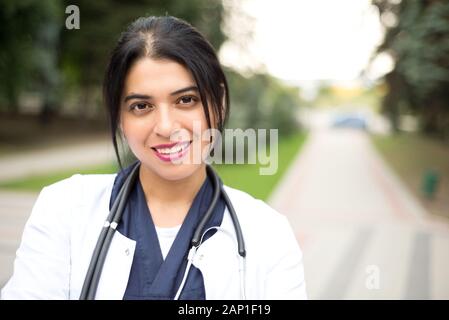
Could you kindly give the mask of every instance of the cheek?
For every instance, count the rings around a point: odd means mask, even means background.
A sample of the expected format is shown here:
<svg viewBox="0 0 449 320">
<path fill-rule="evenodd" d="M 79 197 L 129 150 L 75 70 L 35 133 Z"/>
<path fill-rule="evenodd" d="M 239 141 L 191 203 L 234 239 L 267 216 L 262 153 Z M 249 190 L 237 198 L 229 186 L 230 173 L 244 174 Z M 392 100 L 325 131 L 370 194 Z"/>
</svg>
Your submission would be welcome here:
<svg viewBox="0 0 449 320">
<path fill-rule="evenodd" d="M 135 143 L 143 140 L 147 137 L 149 128 L 149 125 L 143 121 L 140 121 L 135 119 L 131 119 L 127 117 L 124 117 L 121 124 L 122 129 L 125 136 L 129 144 L 135 144 Z"/>
<path fill-rule="evenodd" d="M 203 131 L 203 132 L 209 129 L 208 121 L 207 120 L 206 115 L 202 107 L 199 109 L 197 114 L 196 115 L 195 119 L 197 124 L 197 126 L 201 126 L 201 131 Z M 212 113 L 209 110 L 209 115 L 211 123 L 212 123 L 213 117 Z"/>
<path fill-rule="evenodd" d="M 179 128 L 181 128 L 188 131 L 195 139 L 199 139 L 204 131 L 208 129 L 208 125 L 202 108 L 197 110 L 180 114 L 178 118 L 179 122 L 178 121 Z"/>
</svg>

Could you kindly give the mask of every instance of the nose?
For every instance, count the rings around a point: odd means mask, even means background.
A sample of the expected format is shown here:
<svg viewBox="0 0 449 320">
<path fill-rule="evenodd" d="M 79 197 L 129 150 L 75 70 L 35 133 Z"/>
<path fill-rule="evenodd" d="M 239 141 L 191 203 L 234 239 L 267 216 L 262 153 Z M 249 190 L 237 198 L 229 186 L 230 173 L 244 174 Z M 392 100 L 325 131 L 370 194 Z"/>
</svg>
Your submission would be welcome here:
<svg viewBox="0 0 449 320">
<path fill-rule="evenodd" d="M 159 136 L 166 138 L 170 138 L 171 135 L 173 131 L 176 127 L 176 122 L 174 118 L 174 114 L 171 111 L 169 106 L 159 106 L 156 110 L 156 121 L 154 129 L 154 132 Z"/>
</svg>

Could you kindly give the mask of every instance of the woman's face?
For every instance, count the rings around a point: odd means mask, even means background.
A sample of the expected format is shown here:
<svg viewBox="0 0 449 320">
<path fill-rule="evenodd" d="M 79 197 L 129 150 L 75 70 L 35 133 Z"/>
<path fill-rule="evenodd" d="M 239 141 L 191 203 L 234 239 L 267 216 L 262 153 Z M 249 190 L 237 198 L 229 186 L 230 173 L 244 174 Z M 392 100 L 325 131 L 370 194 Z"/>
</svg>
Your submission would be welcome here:
<svg viewBox="0 0 449 320">
<path fill-rule="evenodd" d="M 145 57 L 136 61 L 130 69 L 126 78 L 122 98 L 120 125 L 129 147 L 145 168 L 155 174 L 167 180 L 179 180 L 189 177 L 205 165 L 201 160 L 201 153 L 206 152 L 209 145 L 209 140 L 204 141 L 200 138 L 208 126 L 197 86 L 190 72 L 180 64 L 169 60 L 156 60 Z M 212 115 L 210 121 L 214 124 Z"/>
</svg>

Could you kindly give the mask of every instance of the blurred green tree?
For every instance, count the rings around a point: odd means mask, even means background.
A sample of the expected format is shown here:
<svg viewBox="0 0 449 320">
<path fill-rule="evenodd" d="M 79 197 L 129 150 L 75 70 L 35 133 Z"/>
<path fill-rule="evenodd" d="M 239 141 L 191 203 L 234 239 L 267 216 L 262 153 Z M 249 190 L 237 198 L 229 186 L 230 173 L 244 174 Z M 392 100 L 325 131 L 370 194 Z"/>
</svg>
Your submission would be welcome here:
<svg viewBox="0 0 449 320">
<path fill-rule="evenodd" d="M 6 109 L 12 112 L 17 112 L 19 105 L 19 95 L 24 88 L 30 89 L 34 87 L 44 92 L 44 105 L 47 110 L 55 103 L 56 98 L 51 89 L 58 81 L 59 74 L 57 66 L 57 54 L 59 31 L 61 27 L 62 10 L 60 2 L 51 0 L 37 1 L 20 1 L 2 0 L 0 4 L 0 44 L 0 96 L 3 97 L 4 103 L 0 104 L 0 109 Z M 30 79 L 36 79 L 33 83 Z"/>
<path fill-rule="evenodd" d="M 416 113 L 420 119 L 422 130 L 426 133 L 432 133 L 444 138 L 449 138 L 449 2 L 442 0 L 409 0 L 405 1 L 389 0 L 373 0 L 373 4 L 379 9 L 381 20 L 386 29 L 386 35 L 384 41 L 377 51 L 378 53 L 387 52 L 392 56 L 395 62 L 395 68 L 384 77 L 389 89 L 383 101 L 383 110 L 390 115 L 393 124 L 397 130 L 399 114 L 405 109 Z"/>
<path fill-rule="evenodd" d="M 301 102 L 298 88 L 288 86 L 284 84 L 277 79 L 265 73 L 254 74 L 247 78 L 232 70 L 227 69 L 226 74 L 228 79 L 231 92 L 231 114 L 228 127 L 233 128 L 254 128 L 279 129 L 279 135 L 289 135 L 298 129 L 297 112 Z"/>
</svg>

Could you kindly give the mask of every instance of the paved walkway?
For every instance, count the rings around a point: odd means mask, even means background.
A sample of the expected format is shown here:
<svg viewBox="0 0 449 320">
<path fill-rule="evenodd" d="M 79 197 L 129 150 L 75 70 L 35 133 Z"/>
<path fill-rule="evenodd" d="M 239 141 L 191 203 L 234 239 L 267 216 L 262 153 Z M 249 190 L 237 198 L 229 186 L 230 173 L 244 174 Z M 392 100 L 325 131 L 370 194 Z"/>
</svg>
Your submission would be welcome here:
<svg viewBox="0 0 449 320">
<path fill-rule="evenodd" d="M 281 212 L 287 215 L 294 228 L 304 254 L 307 287 L 310 299 L 449 299 L 449 221 L 431 218 L 379 156 L 366 135 L 362 131 L 319 129 L 310 134 L 308 141 L 271 198 L 270 204 Z"/>
<path fill-rule="evenodd" d="M 0 228 L 0 287 L 4 287 L 3 286 L 12 274 L 13 268 L 13 263 L 16 251 L 19 246 L 21 237 L 25 223 L 29 216 L 34 203 L 37 197 L 37 193 L 33 193 L 0 191 L 0 217 L 1 221 Z"/>
<path fill-rule="evenodd" d="M 78 167 L 87 167 L 105 163 L 115 159 L 114 151 L 111 143 L 109 137 L 93 137 L 91 141 L 63 146 L 57 146 L 36 151 L 31 151 L 10 156 L 0 157 L 0 181 L 4 181 L 12 179 L 27 177 L 31 175 L 67 169 L 72 169 Z"/>
</svg>

